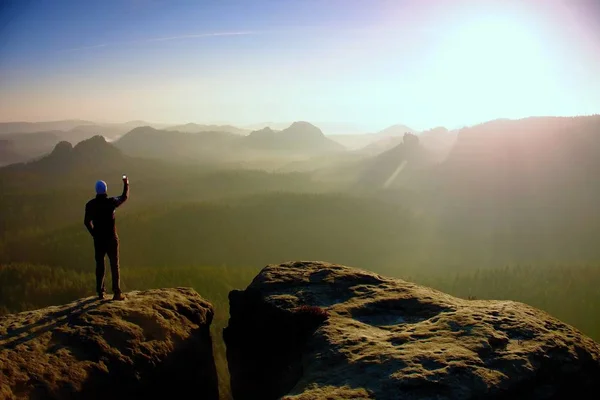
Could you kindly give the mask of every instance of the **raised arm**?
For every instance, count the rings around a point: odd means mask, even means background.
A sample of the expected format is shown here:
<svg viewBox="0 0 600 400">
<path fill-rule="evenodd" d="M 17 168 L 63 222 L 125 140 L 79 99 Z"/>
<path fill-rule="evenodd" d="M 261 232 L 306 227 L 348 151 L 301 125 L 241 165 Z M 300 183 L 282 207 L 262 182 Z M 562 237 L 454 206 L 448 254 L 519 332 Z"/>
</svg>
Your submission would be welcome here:
<svg viewBox="0 0 600 400">
<path fill-rule="evenodd" d="M 122 204 L 128 199 L 129 195 L 129 182 L 128 178 L 124 178 L 123 181 L 123 191 L 121 195 L 117 197 L 113 198 L 115 199 L 115 206 L 118 207 Z"/>
</svg>

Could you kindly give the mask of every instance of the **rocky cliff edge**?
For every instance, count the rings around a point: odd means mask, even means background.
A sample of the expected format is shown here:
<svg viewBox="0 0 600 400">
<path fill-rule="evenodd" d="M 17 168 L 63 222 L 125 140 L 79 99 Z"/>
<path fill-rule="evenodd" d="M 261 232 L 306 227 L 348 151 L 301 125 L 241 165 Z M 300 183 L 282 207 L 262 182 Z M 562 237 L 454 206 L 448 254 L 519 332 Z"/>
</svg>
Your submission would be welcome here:
<svg viewBox="0 0 600 400">
<path fill-rule="evenodd" d="M 128 292 L 126 301 L 101 301 L 95 297 L 85 298 L 68 304 L 0 317 L 0 399 L 86 399 L 185 398 L 190 391 L 201 399 L 218 399 L 217 377 L 209 328 L 214 314 L 212 305 L 190 288 L 175 288 Z"/>
<path fill-rule="evenodd" d="M 437 399 L 593 399 L 600 393 L 600 345 L 572 327 L 533 307 L 512 301 L 464 300 L 426 287 L 353 268 L 318 262 L 293 262 L 265 267 L 245 290 L 235 290 L 230 293 L 230 321 L 223 334 L 227 347 L 233 394 L 236 399 Z"/>
</svg>

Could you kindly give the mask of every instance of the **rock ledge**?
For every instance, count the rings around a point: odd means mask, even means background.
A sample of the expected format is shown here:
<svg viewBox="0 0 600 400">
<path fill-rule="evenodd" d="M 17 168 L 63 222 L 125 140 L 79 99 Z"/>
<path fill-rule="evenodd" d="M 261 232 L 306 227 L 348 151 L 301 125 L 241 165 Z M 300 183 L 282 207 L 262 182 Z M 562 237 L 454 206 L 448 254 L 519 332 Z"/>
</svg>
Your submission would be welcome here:
<svg viewBox="0 0 600 400">
<path fill-rule="evenodd" d="M 129 292 L 125 301 L 101 301 L 94 297 L 81 299 L 68 304 L 0 317 L 0 399 L 98 399 L 171 398 L 185 397 L 188 390 L 205 399 L 218 399 L 217 378 L 212 351 L 212 344 L 209 329 L 214 314 L 212 305 L 190 288 L 174 288 Z"/>
<path fill-rule="evenodd" d="M 227 347 L 233 394 L 236 399 L 345 399 L 538 399 L 595 398 L 600 391 L 600 345 L 570 326 L 535 308 L 512 301 L 463 300 L 432 289 L 357 269 L 320 262 L 294 262 L 265 267 L 246 290 L 230 292 L 230 323 L 223 333 Z"/>
</svg>

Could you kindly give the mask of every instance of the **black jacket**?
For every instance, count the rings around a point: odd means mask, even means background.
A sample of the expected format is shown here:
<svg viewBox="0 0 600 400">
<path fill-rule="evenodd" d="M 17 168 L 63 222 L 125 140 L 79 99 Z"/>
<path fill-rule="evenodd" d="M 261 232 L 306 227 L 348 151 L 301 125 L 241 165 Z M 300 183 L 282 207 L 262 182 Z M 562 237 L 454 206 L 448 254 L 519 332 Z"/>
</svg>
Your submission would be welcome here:
<svg viewBox="0 0 600 400">
<path fill-rule="evenodd" d="M 105 194 L 100 194 L 86 203 L 85 210 L 84 224 L 92 236 L 96 239 L 105 239 L 118 237 L 115 222 L 115 210 L 127 200 L 129 195 L 129 184 L 125 182 L 121 196 L 113 197 L 109 197 Z"/>
</svg>

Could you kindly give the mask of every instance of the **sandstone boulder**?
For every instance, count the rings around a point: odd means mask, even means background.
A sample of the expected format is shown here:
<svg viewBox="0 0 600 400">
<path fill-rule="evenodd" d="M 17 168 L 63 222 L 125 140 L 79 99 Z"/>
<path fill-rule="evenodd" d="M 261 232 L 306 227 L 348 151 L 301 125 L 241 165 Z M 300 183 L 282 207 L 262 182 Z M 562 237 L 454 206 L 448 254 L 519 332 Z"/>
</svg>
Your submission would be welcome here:
<svg viewBox="0 0 600 400">
<path fill-rule="evenodd" d="M 65 305 L 8 315 L 0 317 L 0 399 L 124 399 L 185 398 L 190 391 L 201 399 L 218 399 L 217 379 L 209 329 L 213 316 L 213 306 L 190 288 L 174 288 L 129 292 L 125 301 L 99 300 L 95 297 L 85 298 Z"/>
<path fill-rule="evenodd" d="M 422 286 L 349 267 L 316 262 L 294 262 L 265 267 L 245 290 L 230 292 L 230 321 L 223 333 L 227 348 L 233 395 L 237 399 L 504 399 L 596 399 L 600 390 L 600 345 L 570 326 L 535 308 L 512 301 L 465 300 Z"/>
</svg>

